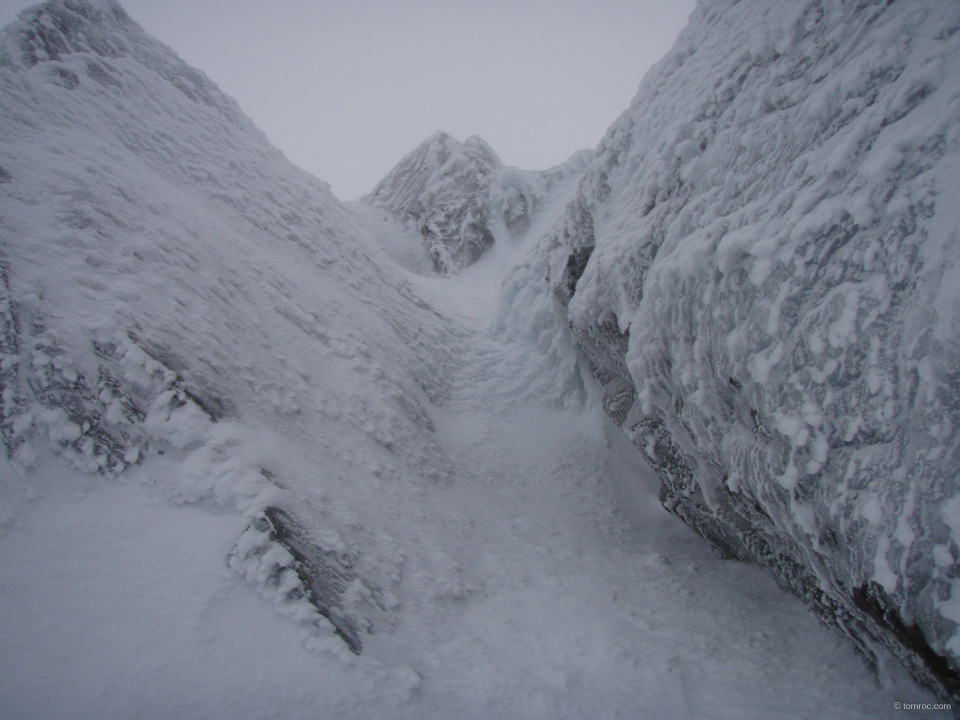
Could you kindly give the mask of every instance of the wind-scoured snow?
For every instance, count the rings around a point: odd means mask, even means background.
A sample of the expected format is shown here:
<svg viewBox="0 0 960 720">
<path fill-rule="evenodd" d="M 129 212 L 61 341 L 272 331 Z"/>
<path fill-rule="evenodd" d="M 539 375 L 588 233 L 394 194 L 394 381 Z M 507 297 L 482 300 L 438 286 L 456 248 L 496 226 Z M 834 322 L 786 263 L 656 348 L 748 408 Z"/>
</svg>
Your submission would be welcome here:
<svg viewBox="0 0 960 720">
<path fill-rule="evenodd" d="M 517 280 L 544 260 L 525 260 L 534 239 L 561 219 L 577 189 L 562 172 L 523 236 L 499 243 L 454 279 L 410 273 L 388 257 L 409 251 L 409 232 L 370 207 L 345 207 L 322 183 L 290 164 L 214 84 L 144 32 L 112 0 L 55 0 L 26 12 L 0 36 L 0 376 L 5 457 L 0 460 L 0 706 L 5 717 L 406 718 L 658 718 L 883 717 L 897 703 L 935 702 L 893 663 L 874 676 L 849 645 L 833 636 L 756 567 L 717 559 L 693 533 L 658 507 L 655 479 L 632 444 L 599 411 L 603 390 L 586 371 L 557 295 Z M 503 276 L 510 303 L 497 306 Z"/>
<path fill-rule="evenodd" d="M 936 2 L 701 2 L 671 52 L 648 74 L 631 106 L 609 130 L 566 213 L 535 255 L 506 282 L 529 296 L 536 287 L 573 329 L 604 390 L 604 406 L 661 474 L 663 503 L 729 556 L 762 564 L 830 624 L 854 639 L 868 658 L 879 644 L 893 649 L 917 676 L 947 697 L 960 698 L 960 614 L 957 610 L 960 393 L 960 304 L 955 276 L 960 258 L 960 216 L 955 198 L 960 172 L 960 5 Z M 514 312 L 508 295 L 501 316 Z"/>
</svg>

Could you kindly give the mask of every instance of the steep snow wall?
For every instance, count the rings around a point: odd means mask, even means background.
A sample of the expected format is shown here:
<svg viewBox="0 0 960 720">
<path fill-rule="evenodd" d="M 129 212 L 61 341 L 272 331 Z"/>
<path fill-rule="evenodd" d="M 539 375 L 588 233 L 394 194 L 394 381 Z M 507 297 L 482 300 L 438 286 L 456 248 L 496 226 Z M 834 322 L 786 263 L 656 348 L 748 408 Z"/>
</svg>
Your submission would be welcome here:
<svg viewBox="0 0 960 720">
<path fill-rule="evenodd" d="M 384 611 L 398 560 L 383 540 L 395 499 L 370 504 L 378 537 L 362 540 L 363 518 L 317 495 L 373 474 L 430 482 L 444 471 L 425 406 L 444 389 L 443 347 L 435 338 L 443 323 L 391 273 L 371 238 L 377 230 L 339 204 L 324 184 L 293 166 L 213 83 L 147 34 L 113 1 L 56 0 L 26 11 L 0 37 L 0 426 L 6 451 L 22 477 L 0 477 L 0 528 L 35 491 L 30 470 L 55 456 L 78 468 L 111 477 L 139 465 L 172 503 L 208 503 L 250 517 L 251 527 L 231 554 L 231 565 L 295 618 L 315 627 L 320 642 L 338 643 L 334 631 L 356 652 L 366 617 Z M 299 437 L 300 456 L 280 449 Z M 306 532 L 297 522 L 304 512 L 313 520 Z M 352 586 L 353 606 L 341 595 Z M 361 458 L 345 448 L 366 448 Z"/>
<path fill-rule="evenodd" d="M 564 219 L 508 281 L 501 317 L 510 316 L 519 286 L 551 295 L 603 386 L 605 407 L 660 474 L 662 502 L 727 556 L 761 564 L 827 623 L 852 639 L 868 661 L 884 645 L 941 695 L 960 701 L 960 342 L 960 205 L 960 4 L 937 2 L 711 0 L 701 2 L 672 50 L 645 78 L 631 106 L 607 132 Z"/>
<path fill-rule="evenodd" d="M 525 171 L 504 165 L 486 142 L 474 136 L 461 143 L 446 133 L 438 132 L 426 140 L 402 159 L 362 202 L 385 210 L 402 225 L 421 234 L 425 248 L 437 273 L 455 273 L 474 263 L 501 238 L 521 236 L 529 229 L 533 220 L 557 186 L 583 170 L 592 153 L 581 150 L 563 164 L 543 172 Z"/>
</svg>

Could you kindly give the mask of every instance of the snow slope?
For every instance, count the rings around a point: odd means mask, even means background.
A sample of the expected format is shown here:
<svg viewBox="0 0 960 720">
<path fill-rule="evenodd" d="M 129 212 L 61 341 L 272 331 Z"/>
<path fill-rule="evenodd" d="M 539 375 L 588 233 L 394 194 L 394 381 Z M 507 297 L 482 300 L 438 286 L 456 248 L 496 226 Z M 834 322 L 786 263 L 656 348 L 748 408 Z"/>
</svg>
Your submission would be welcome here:
<svg viewBox="0 0 960 720">
<path fill-rule="evenodd" d="M 427 410 L 428 395 L 444 392 L 443 351 L 434 338 L 446 326 L 386 265 L 364 219 L 347 211 L 323 184 L 292 166 L 214 85 L 137 27 L 116 4 L 52 3 L 6 30 L 1 42 L 0 164 L 5 172 L 0 209 L 3 237 L 3 433 L 15 467 L 28 469 L 54 452 L 78 469 L 114 476 L 133 465 L 154 466 L 171 502 L 207 502 L 252 517 L 268 506 L 281 507 L 293 517 L 310 509 L 302 493 L 319 493 L 318 484 L 343 485 L 385 463 L 382 473 L 410 475 L 410 482 L 433 482 L 446 473 Z M 269 571 L 287 560 L 255 544 L 233 559 L 256 582 L 298 593 Z M 350 565 L 354 546 L 339 533 L 354 517 L 334 510 L 321 544 Z M 280 437 L 301 439 L 313 460 L 281 472 Z M 30 483 L 5 477 L 3 519 L 12 518 Z M 393 570 L 371 569 L 371 584 Z M 310 611 L 292 601 L 291 612 Z"/>
<path fill-rule="evenodd" d="M 496 318 L 497 338 L 485 332 L 503 271 L 526 249 L 501 247 L 456 279 L 416 276 L 393 265 L 375 241 L 402 245 L 403 229 L 337 202 L 325 185 L 291 165 L 211 82 L 141 30 L 113 0 L 54 0 L 28 12 L 0 35 L 0 225 L 2 431 L 9 457 L 0 459 L 0 706 L 9 718 L 120 717 L 288 718 L 881 717 L 897 702 L 933 702 L 894 666 L 873 677 L 847 645 L 839 642 L 754 567 L 720 560 L 654 502 L 652 478 L 637 453 L 597 411 L 599 389 L 587 375 L 551 296 L 512 285 L 513 308 L 531 312 Z M 542 228 L 554 221 L 562 205 L 543 208 Z"/>
<path fill-rule="evenodd" d="M 702 1 L 671 52 L 646 76 L 632 104 L 606 134 L 566 214 L 533 257 L 509 278 L 501 318 L 514 317 L 517 289 L 553 305 L 561 323 L 570 323 L 604 390 L 604 406 L 659 472 L 662 502 L 726 555 L 763 565 L 828 623 L 852 639 L 868 659 L 885 645 L 941 696 L 960 700 L 960 587 L 956 578 L 960 554 L 959 355 L 956 269 L 960 260 L 960 218 L 954 198 L 960 171 L 960 5 L 936 2 Z"/>
</svg>

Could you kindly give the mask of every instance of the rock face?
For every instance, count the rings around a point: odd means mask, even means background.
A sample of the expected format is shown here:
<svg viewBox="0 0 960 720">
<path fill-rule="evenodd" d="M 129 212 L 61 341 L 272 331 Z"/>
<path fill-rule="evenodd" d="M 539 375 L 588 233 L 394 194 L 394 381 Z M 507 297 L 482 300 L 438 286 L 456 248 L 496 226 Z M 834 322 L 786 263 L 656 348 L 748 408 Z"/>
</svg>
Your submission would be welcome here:
<svg viewBox="0 0 960 720">
<path fill-rule="evenodd" d="M 593 154 L 582 150 L 560 166 L 541 172 L 524 171 L 504 165 L 486 142 L 474 136 L 461 143 L 447 133 L 437 132 L 402 159 L 363 201 L 368 204 L 385 210 L 404 226 L 420 233 L 435 270 L 441 273 L 455 273 L 475 262 L 493 246 L 498 237 L 519 237 L 525 233 L 550 192 L 559 184 L 582 170 Z"/>
<path fill-rule="evenodd" d="M 890 649 L 922 681 L 956 703 L 960 698 L 960 324 L 960 213 L 955 198 L 960 181 L 960 9 L 955 3 L 717 1 L 701 2 L 673 49 L 645 78 L 632 105 L 608 131 L 564 218 L 507 286 L 547 279 L 542 292 L 553 294 L 603 389 L 605 407 L 660 474 L 662 503 L 727 556 L 762 565 L 826 623 L 851 639 L 867 660 L 875 660 L 878 645 Z"/>
</svg>

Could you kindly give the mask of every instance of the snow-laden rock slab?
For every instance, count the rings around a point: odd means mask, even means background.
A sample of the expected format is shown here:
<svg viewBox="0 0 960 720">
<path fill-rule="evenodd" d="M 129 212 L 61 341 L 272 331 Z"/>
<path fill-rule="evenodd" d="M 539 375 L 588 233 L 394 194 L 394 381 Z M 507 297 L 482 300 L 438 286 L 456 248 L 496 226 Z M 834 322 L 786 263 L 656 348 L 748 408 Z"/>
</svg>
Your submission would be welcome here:
<svg viewBox="0 0 960 720">
<path fill-rule="evenodd" d="M 608 131 L 567 213 L 533 258 L 507 282 L 508 289 L 538 284 L 561 304 L 605 392 L 604 406 L 661 474 L 663 503 L 728 556 L 761 564 L 826 622 L 851 638 L 866 658 L 885 645 L 941 696 L 960 701 L 960 580 L 960 341 L 960 205 L 960 5 L 940 2 L 718 2 L 701 2 L 670 53 L 646 76 L 632 105 Z"/>
</svg>

